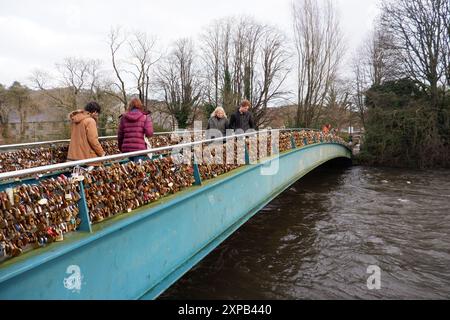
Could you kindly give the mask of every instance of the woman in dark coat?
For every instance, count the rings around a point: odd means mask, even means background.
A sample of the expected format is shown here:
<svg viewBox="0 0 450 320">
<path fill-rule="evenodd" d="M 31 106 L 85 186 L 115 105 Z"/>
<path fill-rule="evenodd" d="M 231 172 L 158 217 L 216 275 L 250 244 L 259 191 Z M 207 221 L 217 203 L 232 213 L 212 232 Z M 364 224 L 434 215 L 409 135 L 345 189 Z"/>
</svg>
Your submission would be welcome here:
<svg viewBox="0 0 450 320">
<path fill-rule="evenodd" d="M 211 115 L 210 119 L 208 120 L 207 131 L 207 139 L 211 139 L 221 137 L 225 137 L 226 133 L 226 131 L 229 127 L 229 123 L 225 112 L 223 108 L 221 107 L 217 107 Z M 220 131 L 221 135 L 218 135 Z"/>
</svg>

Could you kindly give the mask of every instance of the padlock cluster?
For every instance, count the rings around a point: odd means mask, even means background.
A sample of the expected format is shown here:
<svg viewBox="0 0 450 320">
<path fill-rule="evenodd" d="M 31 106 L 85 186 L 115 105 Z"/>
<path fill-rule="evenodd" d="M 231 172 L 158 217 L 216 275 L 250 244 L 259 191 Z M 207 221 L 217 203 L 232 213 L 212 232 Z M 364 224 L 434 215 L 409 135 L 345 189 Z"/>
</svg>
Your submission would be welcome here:
<svg viewBox="0 0 450 320">
<path fill-rule="evenodd" d="M 292 133 L 296 146 L 299 147 L 309 144 L 329 142 L 340 143 L 345 145 L 346 144 L 343 139 L 336 135 L 331 133 L 326 134 L 322 132 L 318 131 L 307 130 L 302 130 L 300 131 L 296 131 Z"/>
<path fill-rule="evenodd" d="M 61 163 L 67 161 L 68 145 L 52 145 L 47 147 L 30 148 L 0 153 L 0 173 L 13 171 Z M 109 140 L 111 141 L 100 141 L 101 144 L 105 152 L 110 155 L 119 153 L 117 141 Z"/>
<path fill-rule="evenodd" d="M 246 145 L 250 163 L 255 163 L 262 158 L 263 154 L 260 149 L 260 145 L 265 144 L 260 139 L 260 135 L 248 136 L 245 140 L 241 138 L 234 139 L 233 149 L 231 150 L 227 149 L 226 144 L 223 145 L 223 158 L 219 162 L 215 157 L 215 148 L 207 149 L 212 145 L 203 144 L 203 156 L 202 161 L 199 165 L 199 170 L 202 180 L 206 180 L 211 179 L 245 165 L 245 153 L 244 145 Z M 279 145 L 280 153 L 291 149 L 291 132 L 283 132 L 279 134 Z M 273 144 L 270 132 L 267 135 L 267 146 L 265 152 L 264 157 L 269 157 L 272 153 L 272 146 Z"/>
<path fill-rule="evenodd" d="M 56 178 L 45 179 L 35 184 L 24 184 L 10 188 L 0 192 L 0 259 L 17 256 L 25 250 L 44 246 L 48 243 L 56 241 L 62 241 L 65 233 L 76 230 L 81 221 L 79 217 L 78 201 L 81 197 L 79 190 L 79 184 L 64 175 L 60 175 Z"/>
<path fill-rule="evenodd" d="M 307 131 L 303 130 L 299 131 L 293 132 L 293 136 L 296 146 L 303 146 L 307 144 L 314 144 L 316 140 L 317 141 L 319 142 L 320 141 L 321 133 L 316 131 Z"/>
<path fill-rule="evenodd" d="M 0 173 L 19 170 L 63 162 L 67 155 L 67 146 L 53 146 L 49 147 L 46 147 L 23 149 L 8 152 L 0 153 Z"/>
<path fill-rule="evenodd" d="M 198 166 L 202 181 L 214 178 L 242 166 L 245 162 L 243 144 L 239 153 L 238 150 L 238 143 L 235 138 L 234 151 L 227 151 L 225 143 L 223 146 L 223 157 L 220 163 L 215 157 L 215 149 L 212 147 L 210 151 L 206 151 L 209 145 L 203 143 L 203 150 L 202 161 Z M 312 144 L 322 142 L 335 142 L 344 144 L 344 141 L 340 138 L 331 134 L 326 134 L 316 131 L 309 131 L 304 130 L 292 132 L 280 132 L 278 136 L 278 151 L 282 153 L 292 149 L 292 137 L 297 148 L 308 144 Z M 275 146 L 270 133 L 267 134 L 267 148 L 263 154 L 259 147 L 264 143 L 259 140 L 261 136 L 254 136 L 254 140 L 250 141 L 251 137 L 248 137 L 245 141 L 247 148 L 250 163 L 255 163 L 263 158 L 271 155 Z M 242 139 L 240 140 L 244 143 Z"/>
<path fill-rule="evenodd" d="M 120 213 L 129 212 L 137 208 L 155 201 L 167 195 L 175 193 L 194 184 L 193 168 L 192 165 L 174 163 L 171 157 L 164 157 L 164 158 L 152 160 L 141 160 L 137 162 L 115 163 L 109 166 L 104 166 L 98 167 L 88 173 L 84 174 L 84 180 L 87 203 L 91 221 L 96 223 Z"/>
<path fill-rule="evenodd" d="M 203 150 L 202 161 L 198 165 L 199 172 L 202 180 L 206 180 L 211 179 L 231 171 L 242 166 L 245 162 L 241 160 L 242 161 L 238 161 L 238 155 L 237 146 L 238 145 L 234 144 L 232 150 L 227 150 L 226 145 L 227 144 L 223 144 L 222 157 L 216 157 L 216 152 L 220 152 L 220 148 L 219 151 L 212 147 L 212 144 L 203 144 Z"/>
<path fill-rule="evenodd" d="M 67 157 L 68 145 L 53 145 L 48 147 L 32 148 L 0 153 L 0 173 L 48 165 L 65 162 Z M 307 131 L 303 130 L 294 132 L 280 132 L 279 137 L 279 151 L 283 152 L 291 148 L 291 134 L 293 134 L 297 146 L 304 146 L 304 138 L 310 144 L 317 142 L 323 141 L 344 143 L 342 139 L 336 135 L 328 134 L 324 135 L 323 133 L 316 131 Z M 155 135 L 149 139 L 152 148 L 158 148 L 185 142 L 180 137 L 172 134 L 166 134 L 162 135 Z M 100 142 L 107 155 L 112 155 L 120 153 L 118 147 L 116 140 L 105 140 Z M 205 133 L 201 134 L 197 133 L 195 137 L 192 133 L 190 137 L 196 140 L 205 139 Z M 161 151 L 153 154 L 163 154 L 168 152 Z M 270 156 L 270 145 L 268 145 L 268 153 Z M 270 144 L 270 139 L 268 139 L 268 144 Z"/>
<path fill-rule="evenodd" d="M 281 153 L 286 151 L 292 149 L 291 134 L 292 136 L 291 132 L 281 132 L 279 135 L 279 152 Z"/>
<path fill-rule="evenodd" d="M 0 173 L 13 171 L 66 162 L 68 150 L 68 145 L 50 145 L 52 146 L 44 147 L 30 148 L 0 153 Z M 156 135 L 150 138 L 150 142 L 153 148 L 168 146 L 176 143 L 175 139 L 171 139 L 170 134 L 165 135 Z M 102 140 L 100 143 L 107 155 L 119 154 L 118 144 L 116 140 Z"/>
<path fill-rule="evenodd" d="M 16 256 L 29 249 L 44 246 L 48 243 L 63 240 L 65 233 L 76 230 L 81 222 L 79 215 L 80 185 L 78 181 L 82 180 L 84 185 L 87 205 L 92 223 L 96 223 L 121 213 L 126 213 L 193 185 L 195 180 L 193 163 L 187 164 L 181 153 L 176 158 L 168 156 L 151 160 L 147 157 L 142 157 L 134 162 L 115 162 L 111 164 L 87 168 L 70 176 L 60 175 L 56 178 L 45 178 L 30 184 L 23 184 L 0 191 L 0 260 Z M 252 144 L 248 138 L 234 144 L 233 148 L 228 148 L 223 143 L 223 162 L 214 162 L 215 148 L 208 149 L 212 144 L 203 144 L 202 162 L 197 166 L 202 180 L 212 179 L 244 165 L 242 149 L 238 153 L 239 143 L 246 143 L 249 154 L 256 155 L 256 159 L 248 159 L 252 162 L 259 160 L 261 156 L 270 156 L 273 143 L 269 134 L 267 141 L 267 155 L 260 154 L 258 149 L 259 141 L 255 138 Z M 344 143 L 338 136 L 314 131 L 300 131 L 296 132 L 279 132 L 279 153 L 292 149 L 292 137 L 297 147 L 318 142 L 329 142 Z M 170 137 L 158 136 L 158 140 L 154 141 L 155 147 L 174 142 Z M 108 145 L 113 148 L 114 144 L 111 140 Z"/>
<path fill-rule="evenodd" d="M 78 201 L 81 197 L 79 189 L 79 180 L 60 175 L 56 178 L 43 179 L 35 184 L 25 184 L 0 192 L 0 261 L 6 258 L 18 256 L 24 251 L 44 246 L 48 243 L 56 241 L 62 241 L 66 232 L 74 231 L 80 224 Z M 177 192 L 194 184 L 193 165 L 174 163 L 171 157 L 164 157 L 159 159 L 122 163 L 114 163 L 108 166 L 100 166 L 82 173 L 87 205 L 92 223 L 96 223 L 120 213 L 128 212 L 155 201 L 163 197 Z"/>
</svg>

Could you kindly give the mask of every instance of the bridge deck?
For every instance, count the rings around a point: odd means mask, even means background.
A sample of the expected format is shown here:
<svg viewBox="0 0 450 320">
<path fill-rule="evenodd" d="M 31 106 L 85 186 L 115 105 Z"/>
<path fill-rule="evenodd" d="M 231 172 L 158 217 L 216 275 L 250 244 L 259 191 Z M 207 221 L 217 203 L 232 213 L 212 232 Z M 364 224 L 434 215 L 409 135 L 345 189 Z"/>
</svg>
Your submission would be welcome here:
<svg viewBox="0 0 450 320">
<path fill-rule="evenodd" d="M 123 214 L 93 226 L 93 233 L 77 232 L 62 243 L 54 243 L 43 249 L 30 252 L 0 265 L 0 299 L 154 299 L 275 197 L 304 175 L 318 166 L 334 158 L 351 158 L 351 153 L 345 146 L 334 143 L 320 143 L 292 150 L 257 164 L 246 166 L 209 181 L 200 186 L 194 186 L 173 196 L 165 198 L 127 214 Z M 263 175 L 270 168 L 277 168 L 276 174 Z"/>
</svg>

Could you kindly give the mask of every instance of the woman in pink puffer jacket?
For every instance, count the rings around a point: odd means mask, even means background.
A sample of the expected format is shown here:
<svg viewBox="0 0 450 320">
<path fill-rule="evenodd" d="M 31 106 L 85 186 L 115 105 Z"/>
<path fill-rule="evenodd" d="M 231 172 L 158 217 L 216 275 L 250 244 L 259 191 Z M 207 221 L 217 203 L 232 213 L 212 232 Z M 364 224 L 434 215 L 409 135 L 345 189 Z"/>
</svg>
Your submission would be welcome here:
<svg viewBox="0 0 450 320">
<path fill-rule="evenodd" d="M 142 102 L 137 98 L 133 98 L 129 103 L 128 112 L 127 112 L 121 116 L 118 134 L 118 142 L 119 150 L 123 153 L 142 150 L 146 150 L 147 146 L 144 139 L 144 135 L 150 138 L 153 134 L 153 127 L 151 117 L 144 113 Z"/>
</svg>

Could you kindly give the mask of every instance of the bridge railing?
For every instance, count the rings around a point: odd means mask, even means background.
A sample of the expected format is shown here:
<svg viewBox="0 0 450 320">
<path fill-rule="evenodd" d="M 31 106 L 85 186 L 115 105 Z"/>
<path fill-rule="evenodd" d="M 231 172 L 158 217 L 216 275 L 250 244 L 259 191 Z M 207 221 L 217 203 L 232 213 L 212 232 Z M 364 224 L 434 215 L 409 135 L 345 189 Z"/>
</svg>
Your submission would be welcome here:
<svg viewBox="0 0 450 320">
<path fill-rule="evenodd" d="M 0 145 L 0 152 L 4 152 L 10 150 L 14 150 L 22 148 L 33 148 L 45 146 L 62 144 L 66 144 L 70 143 L 70 139 L 64 139 L 60 140 L 52 140 L 37 142 L 22 143 L 16 144 L 12 144 Z M 186 132 L 190 133 L 199 132 L 197 131 L 168 131 L 166 132 L 155 132 L 153 135 L 155 136 L 168 135 Z M 105 141 L 117 139 L 117 135 L 112 136 L 105 136 L 99 137 L 99 141 Z M 202 133 L 206 130 L 201 130 Z"/>
<path fill-rule="evenodd" d="M 0 173 L 53 164 L 65 162 L 67 158 L 68 149 L 70 140 L 54 140 L 52 141 L 47 141 L 31 143 L 25 143 L 9 145 L 4 145 L 0 146 Z M 156 147 L 161 146 L 165 146 L 178 143 L 171 138 L 180 132 L 157 132 L 149 140 L 150 144 Z M 120 153 L 116 136 L 99 137 L 101 144 L 106 154 L 110 155 Z M 194 131 L 182 131 L 192 135 Z"/>
<path fill-rule="evenodd" d="M 49 145 L 66 144 L 70 143 L 70 139 L 63 139 L 59 140 L 52 140 L 37 142 L 30 142 L 26 143 L 12 144 L 0 145 L 0 152 L 22 148 L 39 147 Z M 180 130 L 178 131 L 156 132 L 153 134 L 154 136 L 167 135 L 178 134 L 191 133 L 206 132 L 206 130 Z M 117 135 L 112 136 L 105 136 L 99 137 L 99 141 L 105 141 L 117 139 Z M 276 129 L 283 131 L 293 131 L 300 130 L 297 128 L 289 128 L 285 129 Z M 301 129 L 303 130 L 320 131 L 316 129 L 304 128 Z"/>
<path fill-rule="evenodd" d="M 0 174 L 0 181 L 26 176 L 31 176 L 74 167 L 119 160 L 132 157 L 146 156 L 151 153 L 157 153 L 170 151 L 174 149 L 181 149 L 189 147 L 194 147 L 198 145 L 222 141 L 227 141 L 232 139 L 252 137 L 262 133 L 281 132 L 298 132 L 302 131 L 309 132 L 321 132 L 316 129 L 302 128 L 298 129 L 292 128 L 287 129 L 274 129 L 257 131 L 249 133 L 238 134 L 218 138 L 208 139 L 166 146 L 138 151 L 105 156 L 75 161 L 70 161 L 62 163 L 42 166 L 26 169 L 1 173 Z M 201 133 L 206 130 L 201 131 L 169 132 L 170 134 Z M 317 138 L 314 143 L 320 142 Z M 104 137 L 103 138 L 108 139 L 111 137 Z M 168 134 L 166 133 L 158 133 L 161 134 Z"/>
<path fill-rule="evenodd" d="M 4 145 L 0 146 L 0 173 L 53 164 L 65 162 L 67 158 L 69 140 L 54 140 L 41 142 L 14 144 L 12 145 Z M 196 130 L 194 131 L 184 130 L 169 132 L 159 132 L 154 134 L 149 140 L 153 146 L 165 146 L 179 143 L 175 138 L 181 134 L 204 134 L 206 130 Z M 101 144 L 106 154 L 111 155 L 120 153 L 116 136 L 99 137 Z M 283 129 L 286 131 L 291 129 Z"/>
<path fill-rule="evenodd" d="M 271 155 L 309 144 L 323 142 L 316 140 L 304 140 L 301 146 L 293 135 L 302 131 L 305 136 L 321 137 L 319 132 L 306 129 L 275 129 L 204 140 L 195 141 L 145 150 L 77 161 L 68 162 L 15 171 L 0 174 L 0 217 L 0 243 L 5 247 L 0 249 L 0 258 L 17 256 L 23 251 L 30 249 L 30 244 L 44 246 L 49 242 L 61 240 L 63 234 L 75 231 L 92 232 L 92 224 L 97 223 L 121 213 L 125 213 L 191 186 L 202 184 L 202 178 L 210 178 L 230 171 L 249 163 L 249 147 L 245 141 L 262 134 L 280 137 L 284 144 L 278 150 L 272 147 Z M 238 149 L 233 147 L 232 153 L 233 164 L 222 164 L 198 163 L 195 147 L 211 145 L 215 142 L 225 142 L 231 140 L 242 143 L 244 147 L 244 161 L 238 162 Z M 160 155 L 169 153 L 193 159 L 192 163 L 176 162 L 170 157 Z M 161 153 L 156 158 L 144 160 L 128 161 L 132 157 L 147 157 L 149 153 Z M 106 165 L 96 166 L 102 163 Z"/>
</svg>

